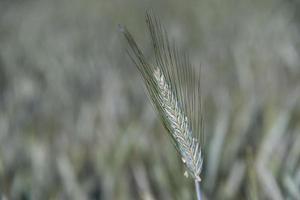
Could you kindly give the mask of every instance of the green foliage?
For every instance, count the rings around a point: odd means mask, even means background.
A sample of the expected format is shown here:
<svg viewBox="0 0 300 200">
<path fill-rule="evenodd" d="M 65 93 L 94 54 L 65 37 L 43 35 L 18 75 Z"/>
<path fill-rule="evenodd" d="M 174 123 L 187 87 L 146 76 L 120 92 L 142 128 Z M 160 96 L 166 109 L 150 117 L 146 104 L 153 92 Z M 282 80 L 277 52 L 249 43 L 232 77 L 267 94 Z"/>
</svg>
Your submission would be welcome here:
<svg viewBox="0 0 300 200">
<path fill-rule="evenodd" d="M 142 48 L 146 61 L 155 62 L 143 16 L 146 10 L 151 7 L 164 23 L 170 41 L 174 40 L 179 50 L 190 55 L 191 66 L 201 66 L 201 92 L 205 117 L 205 145 L 203 155 L 205 161 L 201 175 L 203 182 L 203 193 L 206 199 L 299 199 L 300 178 L 299 163 L 300 154 L 299 91 L 300 80 L 299 55 L 299 4 L 295 1 L 273 0 L 251 0 L 149 1 L 130 0 L 126 1 L 83 0 L 39 1 L 35 0 L 21 1 L 0 1 L 0 176 L 0 194 L 8 199 L 182 199 L 195 199 L 193 181 L 184 177 L 184 168 L 171 143 L 146 97 L 142 82 L 134 66 L 125 53 L 126 45 L 117 29 L 118 24 L 125 24 Z"/>
</svg>

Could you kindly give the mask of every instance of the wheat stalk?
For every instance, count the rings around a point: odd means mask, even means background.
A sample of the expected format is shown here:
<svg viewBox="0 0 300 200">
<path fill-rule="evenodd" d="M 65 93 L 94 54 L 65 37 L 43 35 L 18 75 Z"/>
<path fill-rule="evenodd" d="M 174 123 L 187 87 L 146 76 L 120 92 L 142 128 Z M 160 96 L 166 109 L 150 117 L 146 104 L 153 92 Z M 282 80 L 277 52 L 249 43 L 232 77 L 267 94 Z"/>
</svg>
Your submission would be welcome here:
<svg viewBox="0 0 300 200">
<path fill-rule="evenodd" d="M 202 170 L 203 160 L 201 149 L 203 145 L 203 123 L 200 88 L 200 74 L 196 72 L 190 63 L 187 55 L 179 53 L 175 45 L 171 45 L 168 39 L 166 32 L 160 23 L 158 19 L 147 13 L 146 18 L 147 23 L 151 37 L 155 55 L 155 63 L 148 63 L 131 35 L 123 26 L 121 30 L 127 40 L 130 47 L 128 53 L 140 72 L 143 78 L 151 100 L 169 134 L 189 173 L 195 180 L 198 199 L 200 198 L 199 182 L 201 181 L 200 174 Z"/>
</svg>

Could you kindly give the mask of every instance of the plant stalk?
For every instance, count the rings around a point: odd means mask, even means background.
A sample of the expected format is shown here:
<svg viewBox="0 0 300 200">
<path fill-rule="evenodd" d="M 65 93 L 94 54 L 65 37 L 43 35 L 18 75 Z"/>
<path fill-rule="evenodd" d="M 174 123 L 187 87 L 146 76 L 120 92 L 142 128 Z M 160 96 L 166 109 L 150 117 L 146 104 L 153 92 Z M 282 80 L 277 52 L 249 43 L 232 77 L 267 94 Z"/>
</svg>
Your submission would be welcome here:
<svg viewBox="0 0 300 200">
<path fill-rule="evenodd" d="M 195 187 L 197 196 L 197 200 L 201 200 L 201 195 L 200 182 L 196 180 L 195 181 Z"/>
</svg>

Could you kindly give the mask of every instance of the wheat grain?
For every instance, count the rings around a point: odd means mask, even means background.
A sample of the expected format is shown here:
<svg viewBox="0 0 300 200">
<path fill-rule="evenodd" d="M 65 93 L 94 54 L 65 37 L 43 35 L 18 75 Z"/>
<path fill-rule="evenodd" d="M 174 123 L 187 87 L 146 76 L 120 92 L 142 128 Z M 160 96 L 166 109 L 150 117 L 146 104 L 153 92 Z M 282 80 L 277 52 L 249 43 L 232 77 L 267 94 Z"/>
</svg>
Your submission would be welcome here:
<svg viewBox="0 0 300 200">
<path fill-rule="evenodd" d="M 201 171 L 202 165 L 203 160 L 201 154 L 201 148 L 199 148 L 200 145 L 196 138 L 193 137 L 187 117 L 182 112 L 176 99 L 165 80 L 164 76 L 157 67 L 154 72 L 154 77 L 158 84 L 158 87 L 160 91 L 159 95 L 160 101 L 160 105 L 162 108 L 162 114 L 166 119 L 167 123 L 170 124 L 172 137 L 175 139 L 182 157 L 183 162 L 185 163 L 190 172 L 197 181 L 201 180 L 199 175 Z"/>
<path fill-rule="evenodd" d="M 121 28 L 130 47 L 128 53 L 140 72 L 143 78 L 151 100 L 168 132 L 190 175 L 198 182 L 201 180 L 200 175 L 202 169 L 203 159 L 202 155 L 203 129 L 203 123 L 200 88 L 200 76 L 195 71 L 189 61 L 187 55 L 182 56 L 179 52 L 175 45 L 171 45 L 165 31 L 157 19 L 150 14 L 146 14 L 146 19 L 150 33 L 155 54 L 155 63 L 148 64 L 144 56 L 131 35 L 126 28 Z"/>
</svg>

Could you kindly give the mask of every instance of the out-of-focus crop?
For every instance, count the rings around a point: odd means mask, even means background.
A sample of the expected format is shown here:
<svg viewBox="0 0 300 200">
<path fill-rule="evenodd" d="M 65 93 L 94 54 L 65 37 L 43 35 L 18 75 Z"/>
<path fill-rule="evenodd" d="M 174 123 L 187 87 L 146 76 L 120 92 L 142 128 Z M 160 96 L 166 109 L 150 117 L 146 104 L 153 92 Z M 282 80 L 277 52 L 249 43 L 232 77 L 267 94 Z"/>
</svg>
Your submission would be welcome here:
<svg viewBox="0 0 300 200">
<path fill-rule="evenodd" d="M 174 39 L 179 49 L 189 54 L 193 65 L 201 67 L 202 98 L 205 117 L 205 140 L 204 163 L 202 173 L 204 199 L 299 199 L 300 177 L 300 117 L 299 97 L 300 93 L 299 4 L 295 1 L 273 0 L 261 0 L 221 1 L 217 0 L 185 1 L 140 1 L 50 0 L 9 1 L 4 0 L 0 2 L 0 191 L 2 198 L 13 199 L 159 199 L 194 199 L 193 181 L 182 176 L 185 169 L 175 151 L 146 96 L 137 71 L 125 52 L 126 46 L 117 28 L 118 24 L 126 24 L 147 58 L 151 62 L 154 58 L 143 16 L 146 10 L 152 8 L 162 20 L 170 38 Z"/>
</svg>

